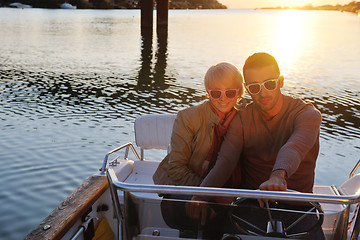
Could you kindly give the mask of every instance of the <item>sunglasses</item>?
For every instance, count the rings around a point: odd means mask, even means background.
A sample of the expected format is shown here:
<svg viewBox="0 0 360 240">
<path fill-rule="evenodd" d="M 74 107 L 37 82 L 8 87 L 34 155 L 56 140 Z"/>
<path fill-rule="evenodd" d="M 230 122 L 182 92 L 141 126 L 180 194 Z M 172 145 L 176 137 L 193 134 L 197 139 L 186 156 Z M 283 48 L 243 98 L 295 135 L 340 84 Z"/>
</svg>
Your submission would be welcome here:
<svg viewBox="0 0 360 240">
<path fill-rule="evenodd" d="M 226 97 L 230 99 L 234 98 L 238 96 L 239 89 L 232 89 L 222 90 L 218 90 L 212 89 L 214 90 L 207 89 L 208 92 L 211 98 L 215 99 L 219 99 L 221 96 L 225 94 Z"/>
<path fill-rule="evenodd" d="M 271 79 L 267 80 L 262 83 L 255 83 L 249 84 L 245 86 L 249 93 L 255 95 L 255 94 L 259 94 L 261 90 L 261 86 L 262 86 L 267 90 L 271 91 L 276 89 L 277 87 L 277 83 L 280 77 L 279 75 L 279 77 L 275 79 Z"/>
</svg>

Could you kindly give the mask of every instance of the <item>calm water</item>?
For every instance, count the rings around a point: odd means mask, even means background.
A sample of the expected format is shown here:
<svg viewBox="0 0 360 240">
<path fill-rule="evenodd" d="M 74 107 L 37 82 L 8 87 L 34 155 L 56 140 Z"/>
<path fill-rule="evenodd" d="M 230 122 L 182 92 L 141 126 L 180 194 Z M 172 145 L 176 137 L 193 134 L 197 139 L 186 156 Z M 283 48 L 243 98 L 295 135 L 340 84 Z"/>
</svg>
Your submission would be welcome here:
<svg viewBox="0 0 360 240">
<path fill-rule="evenodd" d="M 100 167 L 106 152 L 128 141 L 134 142 L 133 121 L 138 115 L 149 113 L 174 113 L 182 108 L 199 103 L 205 98 L 202 82 L 203 76 L 208 67 L 220 61 L 229 61 L 241 68 L 246 58 L 254 52 L 265 51 L 275 56 L 285 77 L 284 92 L 314 103 L 323 114 L 321 133 L 321 146 L 316 173 L 316 184 L 341 184 L 347 177 L 349 172 L 360 157 L 360 18 L 354 14 L 316 11 L 236 10 L 169 11 L 169 32 L 141 32 L 139 26 L 139 10 L 110 11 L 82 10 L 75 11 L 30 9 L 9 9 L 1 8 L 0 13 L 0 166 L 2 173 L 0 179 L 0 239 L 21 239 L 28 233 L 80 184 Z M 161 159 L 156 153 L 151 152 L 148 158 Z"/>
</svg>

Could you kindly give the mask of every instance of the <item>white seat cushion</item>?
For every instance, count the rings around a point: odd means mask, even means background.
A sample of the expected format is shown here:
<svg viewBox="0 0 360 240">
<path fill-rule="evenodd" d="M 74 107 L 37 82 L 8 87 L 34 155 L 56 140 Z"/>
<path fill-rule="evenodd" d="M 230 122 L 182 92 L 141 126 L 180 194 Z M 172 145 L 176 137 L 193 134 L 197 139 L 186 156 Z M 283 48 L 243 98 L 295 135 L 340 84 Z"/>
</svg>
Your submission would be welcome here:
<svg viewBox="0 0 360 240">
<path fill-rule="evenodd" d="M 170 143 L 173 125 L 174 121 L 176 117 L 176 114 L 152 114 L 150 115 L 145 115 L 141 116 L 135 120 L 135 140 L 137 146 L 143 149 L 167 149 Z"/>
</svg>

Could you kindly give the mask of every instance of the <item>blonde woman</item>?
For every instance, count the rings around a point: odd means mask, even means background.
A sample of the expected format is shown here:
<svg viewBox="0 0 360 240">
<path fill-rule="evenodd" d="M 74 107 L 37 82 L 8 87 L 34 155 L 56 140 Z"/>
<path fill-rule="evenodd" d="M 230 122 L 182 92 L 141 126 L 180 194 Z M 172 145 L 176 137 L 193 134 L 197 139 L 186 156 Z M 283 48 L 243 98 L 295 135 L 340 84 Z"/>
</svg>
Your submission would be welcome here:
<svg viewBox="0 0 360 240">
<path fill-rule="evenodd" d="M 214 166 L 223 138 L 231 121 L 237 112 L 237 103 L 242 97 L 244 93 L 243 79 L 239 70 L 232 64 L 223 62 L 215 65 L 209 68 L 204 78 L 204 83 L 209 99 L 198 105 L 187 108 L 179 112 L 174 123 L 171 141 L 171 151 L 163 160 L 160 164 L 153 177 L 155 184 L 168 185 L 176 185 L 199 186 L 212 167 Z M 168 201 L 162 201 L 161 205 L 164 219 L 170 227 L 186 230 L 193 227 L 194 223 L 183 219 L 187 218 L 184 203 Z M 227 183 L 233 187 L 240 183 L 240 171 L 235 171 Z M 163 199 L 176 199 L 189 200 L 192 196 L 166 195 Z"/>
</svg>

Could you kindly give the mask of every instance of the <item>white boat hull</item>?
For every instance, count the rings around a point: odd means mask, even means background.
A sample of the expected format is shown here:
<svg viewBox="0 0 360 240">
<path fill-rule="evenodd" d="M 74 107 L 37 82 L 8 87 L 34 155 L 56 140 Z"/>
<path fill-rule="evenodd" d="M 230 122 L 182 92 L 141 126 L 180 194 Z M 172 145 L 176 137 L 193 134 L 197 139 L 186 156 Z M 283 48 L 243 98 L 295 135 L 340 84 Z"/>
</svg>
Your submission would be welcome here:
<svg viewBox="0 0 360 240">
<path fill-rule="evenodd" d="M 63 9 L 77 9 L 77 7 L 72 5 L 68 3 L 64 3 L 60 5 L 60 8 Z"/>
</svg>

